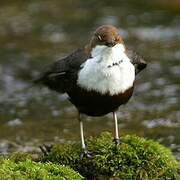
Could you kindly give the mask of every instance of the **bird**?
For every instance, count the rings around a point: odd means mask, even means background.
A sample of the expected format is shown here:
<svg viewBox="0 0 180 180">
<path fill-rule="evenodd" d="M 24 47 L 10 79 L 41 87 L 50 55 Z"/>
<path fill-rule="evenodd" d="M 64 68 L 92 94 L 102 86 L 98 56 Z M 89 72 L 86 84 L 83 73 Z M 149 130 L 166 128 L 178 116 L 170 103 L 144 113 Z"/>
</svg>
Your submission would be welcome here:
<svg viewBox="0 0 180 180">
<path fill-rule="evenodd" d="M 83 123 L 81 115 L 85 114 L 89 116 L 102 116 L 113 112 L 114 128 L 114 141 L 116 145 L 120 143 L 118 128 L 117 111 L 120 105 L 126 104 L 131 97 L 133 93 L 136 75 L 144 69 L 147 65 L 145 60 L 135 52 L 126 47 L 117 27 L 110 25 L 102 25 L 95 30 L 92 34 L 92 36 L 87 45 L 74 51 L 65 57 L 53 63 L 34 80 L 35 83 L 42 84 L 46 86 L 50 89 L 60 93 L 66 93 L 70 102 L 76 107 L 78 113 L 77 118 L 79 122 L 81 143 L 81 157 L 90 155 L 86 147 L 84 138 Z"/>
</svg>

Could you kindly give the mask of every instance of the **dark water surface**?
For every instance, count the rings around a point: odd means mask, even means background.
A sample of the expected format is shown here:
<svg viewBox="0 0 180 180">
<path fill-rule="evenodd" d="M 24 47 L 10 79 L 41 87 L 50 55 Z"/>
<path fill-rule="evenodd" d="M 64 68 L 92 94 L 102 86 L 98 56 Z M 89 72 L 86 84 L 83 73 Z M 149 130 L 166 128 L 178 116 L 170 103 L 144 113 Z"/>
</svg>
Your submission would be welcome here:
<svg viewBox="0 0 180 180">
<path fill-rule="evenodd" d="M 111 24 L 117 26 L 126 43 L 144 57 L 148 63 L 148 68 L 137 77 L 136 88 L 133 96 L 127 105 L 120 107 L 118 113 L 120 134 L 135 134 L 156 140 L 171 148 L 175 154 L 179 157 L 180 131 L 179 125 L 180 121 L 180 2 L 177 0 L 171 0 L 171 2 L 165 0 L 143 1 L 126 0 L 126 1 L 105 1 L 91 0 L 87 1 L 79 0 L 74 1 L 70 0 L 63 1 L 55 0 L 43 0 L 21 1 L 16 0 L 0 2 L 0 152 L 5 153 L 12 151 L 19 151 L 38 152 L 38 147 L 41 143 L 70 142 L 79 140 L 79 126 L 77 121 L 75 108 L 67 101 L 65 95 L 60 95 L 45 88 L 34 87 L 28 88 L 33 78 L 48 64 L 69 53 L 78 47 L 84 46 L 88 41 L 92 32 L 98 26 L 104 24 Z M 85 136 L 97 136 L 104 130 L 112 131 L 113 127 L 112 114 L 99 118 L 85 117 Z"/>
</svg>

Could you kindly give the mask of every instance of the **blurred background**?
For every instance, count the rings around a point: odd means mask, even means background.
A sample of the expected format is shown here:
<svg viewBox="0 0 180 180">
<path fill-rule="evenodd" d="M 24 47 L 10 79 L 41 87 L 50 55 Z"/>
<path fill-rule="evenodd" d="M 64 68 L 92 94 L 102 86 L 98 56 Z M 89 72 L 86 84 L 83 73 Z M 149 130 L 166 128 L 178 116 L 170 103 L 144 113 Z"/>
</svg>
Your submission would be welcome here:
<svg viewBox="0 0 180 180">
<path fill-rule="evenodd" d="M 109 24 L 114 25 L 119 28 L 120 33 L 128 46 L 143 56 L 148 63 L 148 68 L 141 73 L 137 78 L 134 95 L 126 105 L 119 108 L 118 114 L 120 134 L 134 134 L 156 140 L 166 146 L 171 148 L 174 154 L 180 158 L 180 129 L 179 125 L 180 121 L 180 0 L 153 0 L 149 1 L 143 0 L 118 0 L 105 1 L 91 0 L 86 1 L 82 0 L 68 0 L 64 1 L 54 0 L 33 0 L 29 1 L 13 0 L 0 1 L 0 153 L 5 154 L 9 152 L 20 151 L 35 153 L 39 151 L 38 146 L 44 143 L 58 143 L 79 141 L 79 125 L 76 119 L 76 110 L 67 100 L 65 95 L 61 95 L 51 91 L 46 88 L 30 87 L 32 79 L 36 77 L 47 65 L 71 52 L 77 48 L 83 46 L 88 42 L 92 32 L 99 26 L 103 24 Z M 103 117 L 95 118 L 84 116 L 84 124 L 85 136 L 97 136 L 103 131 L 113 131 L 113 125 L 112 114 Z"/>
</svg>

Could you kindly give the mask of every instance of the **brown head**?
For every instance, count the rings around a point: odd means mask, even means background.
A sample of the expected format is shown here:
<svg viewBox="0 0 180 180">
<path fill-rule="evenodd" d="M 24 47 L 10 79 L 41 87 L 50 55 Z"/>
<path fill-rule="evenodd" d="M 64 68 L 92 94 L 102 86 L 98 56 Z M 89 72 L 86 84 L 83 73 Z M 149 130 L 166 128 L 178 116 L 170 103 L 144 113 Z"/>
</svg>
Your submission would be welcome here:
<svg viewBox="0 0 180 180">
<path fill-rule="evenodd" d="M 103 25 L 96 29 L 91 39 L 90 43 L 90 47 L 91 49 L 97 45 L 104 45 L 108 47 L 112 47 L 119 43 L 123 43 L 123 41 L 119 34 L 119 32 L 117 28 L 113 26 L 109 25 Z"/>
</svg>

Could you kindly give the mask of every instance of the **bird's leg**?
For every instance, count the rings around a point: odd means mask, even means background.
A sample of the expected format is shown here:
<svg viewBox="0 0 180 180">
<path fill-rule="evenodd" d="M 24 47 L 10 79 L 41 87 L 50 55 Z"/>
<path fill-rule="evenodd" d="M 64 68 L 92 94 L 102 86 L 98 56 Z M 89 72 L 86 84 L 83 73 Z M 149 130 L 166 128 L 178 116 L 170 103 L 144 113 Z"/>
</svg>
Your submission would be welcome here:
<svg viewBox="0 0 180 180">
<path fill-rule="evenodd" d="M 78 117 L 80 128 L 81 144 L 82 151 L 83 150 L 87 149 L 86 148 L 84 140 L 83 126 L 83 123 L 81 119 L 81 115 L 82 114 L 78 113 Z"/>
<path fill-rule="evenodd" d="M 119 133 L 118 132 L 118 128 L 117 115 L 115 111 L 113 112 L 114 126 L 114 141 L 116 145 L 120 144 Z"/>
<path fill-rule="evenodd" d="M 80 154 L 81 160 L 84 156 L 88 157 L 91 157 L 91 153 L 87 151 L 84 139 L 83 126 L 83 122 L 81 118 L 81 115 L 78 111 L 78 117 L 80 128 L 81 143 L 81 156 Z"/>
</svg>

